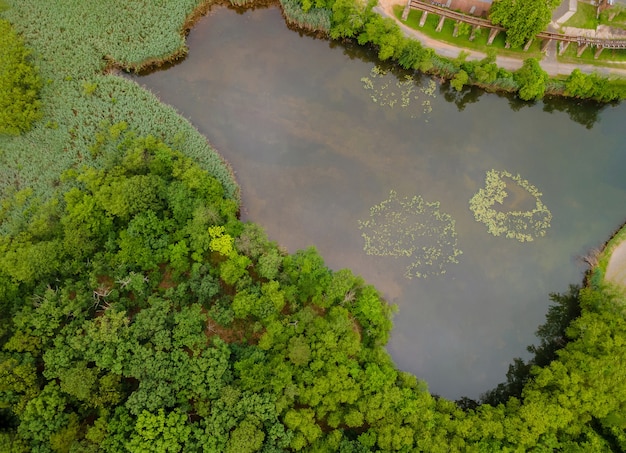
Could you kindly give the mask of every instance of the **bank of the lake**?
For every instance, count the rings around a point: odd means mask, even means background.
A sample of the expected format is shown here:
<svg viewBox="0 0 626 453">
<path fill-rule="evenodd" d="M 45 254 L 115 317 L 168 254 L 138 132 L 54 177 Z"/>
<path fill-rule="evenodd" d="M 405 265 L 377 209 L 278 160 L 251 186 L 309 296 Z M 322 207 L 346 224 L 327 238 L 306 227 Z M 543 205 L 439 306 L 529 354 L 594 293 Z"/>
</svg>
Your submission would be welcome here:
<svg viewBox="0 0 626 453">
<path fill-rule="evenodd" d="M 464 411 L 445 399 L 431 397 L 423 383 L 396 369 L 381 346 L 390 328 L 376 291 L 348 272 L 332 273 L 313 251 L 284 255 L 253 225 L 242 226 L 234 217 L 235 187 L 223 164 L 187 120 L 130 81 L 97 74 L 107 65 L 98 56 L 109 39 L 79 26 L 97 23 L 128 44 L 179 26 L 197 4 L 175 14 L 154 4 L 138 9 L 129 24 L 107 22 L 117 4 L 103 2 L 80 11 L 81 24 L 72 20 L 81 4 L 60 1 L 51 6 L 22 1 L 10 4 L 21 11 L 12 18 L 36 52 L 48 86 L 43 90 L 44 122 L 17 139 L 1 139 L 2 196 L 16 208 L 28 207 L 22 222 L 13 217 L 12 231 L 2 236 L 0 288 L 2 323 L 0 449 L 11 451 L 147 451 L 155 448 L 194 451 L 209 447 L 216 451 L 400 451 L 526 451 L 531 449 L 605 451 L 626 445 L 620 414 L 626 400 L 623 378 L 624 350 L 617 341 L 624 330 L 622 312 L 601 291 L 580 294 L 581 317 L 570 325 L 567 339 L 559 337 L 560 357 L 528 381 L 522 398 Z M 478 93 L 459 99 L 426 80 L 417 81 L 419 101 L 412 120 L 428 121 L 435 135 L 408 141 L 417 149 L 387 147 L 387 136 L 366 146 L 339 140 L 360 135 L 364 128 L 337 129 L 331 137 L 307 125 L 306 119 L 319 120 L 321 103 L 299 106 L 298 93 L 285 89 L 277 100 L 268 95 L 260 107 L 251 107 L 245 95 L 267 79 L 257 71 L 255 83 L 240 85 L 239 108 L 219 129 L 252 130 L 251 146 L 268 142 L 269 150 L 243 147 L 230 151 L 263 171 L 276 164 L 285 176 L 287 167 L 301 170 L 291 183 L 332 182 L 364 170 L 363 190 L 370 197 L 357 207 L 361 221 L 388 205 L 380 202 L 385 196 L 407 209 L 422 205 L 412 194 L 419 189 L 427 201 L 446 196 L 446 204 L 426 204 L 448 234 L 451 216 L 468 210 L 464 200 L 447 191 L 449 182 L 468 195 L 483 185 L 486 167 L 505 165 L 533 170 L 523 148 L 508 150 L 514 157 L 470 146 L 458 151 L 432 139 L 449 134 L 457 106 L 471 116 Z M 564 185 L 548 178 L 556 163 L 570 162 L 561 155 L 544 153 L 545 172 L 534 173 L 531 181 L 546 191 L 545 202 L 564 223 L 582 206 L 594 208 L 575 223 L 575 231 L 591 227 L 590 236 L 601 237 L 606 225 L 589 222 L 606 211 L 574 193 L 581 181 L 604 181 L 603 191 L 621 197 L 621 168 L 611 146 L 590 165 L 581 165 Z M 403 118 L 371 102 L 371 95 L 387 104 L 394 100 L 382 87 L 397 74 L 371 69 L 371 61 L 358 59 L 359 71 L 344 74 L 347 90 L 329 82 L 331 74 L 301 79 L 313 81 L 313 93 L 331 90 L 334 106 L 357 105 L 363 114 L 377 120 Z M 298 204 L 288 203 L 299 223 L 288 231 L 316 227 L 316 203 L 338 202 L 336 218 L 358 198 L 330 186 Z M 154 265 L 149 278 L 136 262 L 153 258 L 138 238 L 167 227 L 175 244 L 158 240 L 155 249 L 167 255 L 171 269 L 193 268 L 190 279 Z M 206 261 L 185 255 L 184 230 L 177 230 L 167 218 L 173 213 L 177 220 L 197 216 L 201 239 L 192 247 L 210 246 Z M 245 121 L 249 118 L 303 126 L 302 146 L 288 147 L 262 123 L 256 131 Z M 126 227 L 121 249 L 134 247 L 143 254 L 121 253 L 117 263 L 99 252 L 92 261 L 76 231 L 102 242 L 93 250 L 114 249 L 114 235 Z M 221 342 L 211 321 L 231 322 L 235 310 L 249 336 L 240 345 Z M 579 113 L 576 135 L 583 145 L 568 156 L 580 157 L 594 127 L 613 129 L 615 117 L 588 119 Z M 221 182 L 226 194 L 194 211 L 184 205 L 201 193 L 211 198 L 222 189 L 213 179 L 179 156 L 172 148 L 183 150 Z M 439 171 L 422 150 L 437 150 L 454 162 L 465 154 L 479 156 L 480 163 L 461 162 Z M 502 112 L 502 99 L 488 96 L 480 100 L 493 108 L 492 121 Z M 485 235 L 484 227 L 465 215 L 462 238 L 469 230 Z M 393 170 L 396 163 L 426 178 L 400 179 Z M 339 151 L 343 165 L 323 165 L 326 150 Z M 167 58 L 166 46 L 144 52 L 145 61 Z M 240 274 L 242 284 L 259 284 L 231 301 Z M 85 216 L 85 205 L 109 210 L 112 215 Z M 165 178 L 175 183 L 159 197 L 160 184 L 142 185 Z M 253 57 L 245 51 L 263 27 L 231 57 Z M 508 208 L 524 209 L 528 201 L 522 192 Z M 141 18 L 158 16 L 163 22 L 144 29 Z M 48 194 L 57 204 L 40 203 L 52 186 L 68 192 Z M 432 94 L 448 97 L 455 103 L 431 105 Z M 228 216 L 227 225 L 206 227 L 204 222 Z M 212 62 L 211 71 L 225 71 L 226 58 Z M 520 121 L 526 124 L 538 112 L 520 111 Z M 565 114 L 552 110 L 560 125 L 572 123 Z M 269 323 L 258 346 L 260 318 Z M 129 213 L 149 200 L 153 210 Z M 389 192 L 389 183 L 403 183 L 402 192 Z M 330 235 L 337 233 L 332 222 L 321 218 Z M 88 58 L 71 60 L 75 53 L 94 51 Z M 123 190 L 130 181 L 147 192 Z M 607 167 L 614 169 L 613 179 L 600 179 Z M 354 244 L 354 231 L 338 238 Z M 397 131 L 416 125 L 404 118 Z M 390 261 L 374 259 L 384 272 Z M 203 85 L 203 79 L 189 79 L 187 85 Z M 357 167 L 349 158 L 365 154 Z M 389 171 L 381 172 L 370 162 L 379 162 Z M 471 138 L 474 127 L 458 131 Z M 199 300 L 212 310 L 208 319 Z M 51 34 L 44 28 L 57 18 Z M 221 214 L 206 212 L 205 207 L 215 207 Z M 59 173 L 74 167 L 62 181 Z M 355 73 L 368 81 L 353 82 Z M 367 210 L 374 199 L 379 210 Z M 559 200 L 562 189 L 573 191 Z M 280 192 L 270 198 L 281 204 Z M 419 316 L 432 320 L 427 309 Z M 176 289 L 170 283 L 182 277 Z"/>
<path fill-rule="evenodd" d="M 398 14 L 394 12 L 394 8 L 404 7 L 406 3 L 400 0 L 379 0 L 376 11 L 386 17 L 394 19 L 406 35 L 420 41 L 425 46 L 433 49 L 440 55 L 452 59 L 458 58 L 461 53 L 467 54 L 468 60 L 480 60 L 487 57 L 486 53 L 458 47 L 448 43 L 437 40 L 409 26 L 398 19 Z M 577 69 L 585 73 L 592 73 L 597 72 L 607 77 L 626 78 L 626 64 L 621 64 L 622 68 L 617 62 L 604 68 L 601 64 L 596 65 L 568 63 L 563 63 L 558 60 L 556 48 L 552 48 L 545 52 L 539 63 L 543 70 L 553 78 L 565 78 Z M 525 56 L 520 53 L 518 57 L 497 55 L 495 61 L 501 67 L 510 71 L 521 69 Z"/>
<path fill-rule="evenodd" d="M 394 13 L 394 7 L 398 7 L 400 2 L 393 0 L 385 0 L 365 4 L 348 2 L 335 7 L 333 1 L 316 3 L 307 13 L 302 13 L 302 9 L 309 9 L 309 3 L 298 0 L 281 1 L 285 15 L 290 23 L 328 35 L 334 39 L 353 39 L 362 45 L 370 45 L 377 49 L 380 60 L 393 60 L 403 68 L 417 70 L 449 80 L 459 92 L 466 86 L 476 85 L 486 90 L 515 93 L 525 101 L 536 100 L 548 95 L 580 99 L 592 99 L 602 102 L 611 102 L 626 98 L 626 80 L 621 69 L 599 68 L 588 65 L 572 65 L 559 63 L 554 55 L 540 62 L 534 58 L 527 58 L 520 54 L 520 59 L 482 53 L 458 48 L 428 37 L 403 23 Z M 321 16 L 326 17 L 321 25 L 317 19 Z"/>
</svg>

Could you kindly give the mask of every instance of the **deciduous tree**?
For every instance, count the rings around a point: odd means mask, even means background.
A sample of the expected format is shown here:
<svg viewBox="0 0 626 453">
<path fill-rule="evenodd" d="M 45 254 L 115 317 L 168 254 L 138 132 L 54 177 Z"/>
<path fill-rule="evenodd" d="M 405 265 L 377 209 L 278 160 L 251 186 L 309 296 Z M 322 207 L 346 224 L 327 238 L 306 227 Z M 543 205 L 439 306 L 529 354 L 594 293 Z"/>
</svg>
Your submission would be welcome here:
<svg viewBox="0 0 626 453">
<path fill-rule="evenodd" d="M 530 39 L 534 38 L 536 34 L 544 30 L 551 20 L 551 16 L 552 10 L 560 4 L 561 0 L 495 0 L 492 4 L 489 13 L 489 17 L 494 24 L 501 25 L 506 29 L 507 36 L 507 40 L 512 47 L 519 47 L 523 45 Z"/>
</svg>

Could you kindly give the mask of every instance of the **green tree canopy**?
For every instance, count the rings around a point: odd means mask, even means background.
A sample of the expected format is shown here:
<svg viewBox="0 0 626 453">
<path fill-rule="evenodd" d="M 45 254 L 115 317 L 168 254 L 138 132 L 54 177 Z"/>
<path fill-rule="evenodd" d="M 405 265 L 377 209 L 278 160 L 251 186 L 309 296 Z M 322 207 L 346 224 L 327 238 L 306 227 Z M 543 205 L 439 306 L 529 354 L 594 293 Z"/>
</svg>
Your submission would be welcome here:
<svg viewBox="0 0 626 453">
<path fill-rule="evenodd" d="M 489 13 L 489 17 L 494 24 L 501 25 L 506 29 L 507 36 L 507 40 L 512 47 L 518 47 L 524 45 L 528 40 L 533 38 L 538 33 L 544 30 L 551 20 L 551 16 L 552 10 L 560 4 L 561 0 L 495 0 L 492 4 Z"/>
<path fill-rule="evenodd" d="M 26 221 L 0 236 L 0 422 L 0 451 L 81 452 L 157 451 L 276 452 L 303 451 L 385 452 L 514 451 L 608 451 L 626 448 L 625 419 L 626 319 L 623 300 L 597 289 L 574 289 L 566 296 L 554 296 L 547 324 L 540 329 L 535 362 L 515 362 L 521 377 L 494 395 L 494 405 L 467 404 L 465 411 L 450 401 L 430 395 L 424 382 L 397 370 L 384 348 L 391 329 L 391 309 L 376 290 L 348 270 L 331 271 L 313 247 L 288 256 L 256 226 L 238 221 L 235 203 L 225 196 L 222 186 L 188 158 L 150 137 L 136 137 L 130 132 L 109 139 L 116 144 L 101 168 L 81 168 L 67 173 L 56 197 L 47 204 L 34 204 L 24 214 Z"/>
<path fill-rule="evenodd" d="M 542 98 L 546 89 L 546 83 L 548 80 L 548 74 L 542 69 L 537 60 L 533 58 L 526 59 L 523 65 L 519 70 L 514 73 L 514 79 L 519 85 L 519 90 L 518 94 L 521 99 L 526 100 L 534 100 Z"/>
</svg>

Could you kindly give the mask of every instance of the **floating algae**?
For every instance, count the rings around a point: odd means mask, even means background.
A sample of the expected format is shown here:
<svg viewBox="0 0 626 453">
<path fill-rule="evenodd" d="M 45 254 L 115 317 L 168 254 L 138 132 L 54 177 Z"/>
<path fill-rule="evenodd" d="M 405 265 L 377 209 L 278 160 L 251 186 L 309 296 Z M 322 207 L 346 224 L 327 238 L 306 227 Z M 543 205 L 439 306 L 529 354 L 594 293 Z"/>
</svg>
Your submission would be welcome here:
<svg viewBox="0 0 626 453">
<path fill-rule="evenodd" d="M 527 181 L 521 178 L 519 174 L 515 176 L 505 171 L 489 170 L 485 180 L 485 188 L 481 188 L 470 200 L 470 209 L 474 214 L 476 220 L 487 225 L 489 233 L 495 236 L 504 235 L 508 238 L 514 238 L 521 242 L 533 241 L 536 237 L 543 237 L 550 226 L 552 217 L 551 213 L 539 198 L 543 195 L 538 189 Z M 496 203 L 502 205 L 507 197 L 506 182 L 504 178 L 508 178 L 526 191 L 534 198 L 535 204 L 533 209 L 525 211 L 502 211 L 493 208 Z"/>
<path fill-rule="evenodd" d="M 446 274 L 446 265 L 458 262 L 457 257 L 463 252 L 457 248 L 457 240 L 454 221 L 451 216 L 440 211 L 439 202 L 428 203 L 419 196 L 400 199 L 395 191 L 391 191 L 388 199 L 370 208 L 370 219 L 359 221 L 359 228 L 365 241 L 364 250 L 369 255 L 403 257 L 410 258 L 410 264 L 406 267 L 405 278 L 424 277 Z"/>
<path fill-rule="evenodd" d="M 429 81 L 428 86 L 417 89 L 414 78 L 409 75 L 405 75 L 403 79 L 397 79 L 393 74 L 389 76 L 389 71 L 375 65 L 370 72 L 370 76 L 361 78 L 361 81 L 365 90 L 371 91 L 370 97 L 373 102 L 383 107 L 387 107 L 392 108 L 398 105 L 403 108 L 408 108 L 421 98 L 428 97 L 435 98 L 436 83 L 432 80 Z M 422 99 L 421 104 L 423 113 L 427 114 L 433 111 L 430 99 Z"/>
</svg>

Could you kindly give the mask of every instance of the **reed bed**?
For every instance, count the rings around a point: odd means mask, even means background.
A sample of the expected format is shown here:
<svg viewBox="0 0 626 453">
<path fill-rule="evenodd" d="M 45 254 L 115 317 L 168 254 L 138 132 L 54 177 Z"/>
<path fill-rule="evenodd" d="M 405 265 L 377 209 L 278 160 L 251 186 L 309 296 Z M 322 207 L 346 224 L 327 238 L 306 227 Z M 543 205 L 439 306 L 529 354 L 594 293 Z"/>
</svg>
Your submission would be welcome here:
<svg viewBox="0 0 626 453">
<path fill-rule="evenodd" d="M 174 2 L 163 0 L 110 0 L 99 2 L 85 2 L 78 0 L 56 0 L 44 2 L 37 0 L 9 0 L 7 9 L 0 12 L 0 16 L 9 20 L 33 52 L 33 57 L 44 83 L 41 91 L 42 119 L 35 123 L 30 131 L 17 137 L 0 136 L 0 196 L 31 186 L 35 198 L 46 199 L 54 192 L 63 171 L 82 164 L 99 165 L 99 156 L 89 152 L 97 133 L 108 124 L 124 122 L 140 136 L 152 135 L 196 160 L 222 183 L 228 196 L 238 201 L 239 191 L 230 168 L 191 123 L 137 84 L 114 74 L 113 68 L 140 69 L 148 64 L 158 63 L 185 55 L 184 31 L 190 17 L 206 3 L 201 0 L 178 0 Z"/>
<path fill-rule="evenodd" d="M 290 25 L 295 26 L 301 29 L 327 34 L 331 28 L 332 11 L 326 8 L 311 8 L 305 12 L 302 8 L 302 3 L 298 0 L 280 0 L 280 2 L 286 22 Z"/>
</svg>

